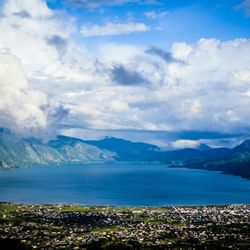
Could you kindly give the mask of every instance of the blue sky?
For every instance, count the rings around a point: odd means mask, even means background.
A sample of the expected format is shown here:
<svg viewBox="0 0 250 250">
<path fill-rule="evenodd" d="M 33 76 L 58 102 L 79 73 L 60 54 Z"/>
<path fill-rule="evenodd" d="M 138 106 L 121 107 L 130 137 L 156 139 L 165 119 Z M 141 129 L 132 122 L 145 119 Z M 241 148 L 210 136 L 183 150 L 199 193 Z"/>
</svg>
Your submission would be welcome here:
<svg viewBox="0 0 250 250">
<path fill-rule="evenodd" d="M 47 140 L 59 133 L 89 139 L 98 138 L 106 135 L 150 142 L 169 148 L 187 146 L 194 147 L 204 142 L 214 146 L 229 144 L 233 145 L 248 137 L 250 128 L 249 116 L 250 110 L 250 0 L 175 1 L 147 0 L 32 0 L 2 0 L 0 12 L 0 90 L 3 97 L 0 101 L 0 126 L 9 128 L 22 136 L 30 136 L 41 137 Z"/>
<path fill-rule="evenodd" d="M 142 22 L 151 27 L 150 31 L 142 34 L 131 34 L 126 36 L 106 37 L 104 41 L 114 41 L 148 45 L 155 44 L 166 47 L 170 47 L 172 43 L 179 41 L 194 42 L 200 38 L 217 38 L 223 40 L 227 40 L 237 38 L 249 38 L 250 32 L 249 26 L 250 24 L 250 18 L 246 15 L 247 6 L 242 5 L 243 1 L 235 0 L 217 1 L 219 0 L 201 1 L 178 0 L 176 1 L 158 1 L 151 4 L 146 1 L 139 1 L 142 3 L 126 3 L 119 5 L 100 5 L 95 8 L 87 8 L 84 4 L 76 6 L 70 2 L 75 1 L 53 1 L 47 0 L 48 6 L 55 10 L 64 11 L 70 16 L 74 16 L 77 20 L 79 27 L 84 23 L 89 23 L 101 25 L 108 21 L 125 22 L 129 20 L 136 22 Z M 78 38 L 83 42 L 93 44 L 102 42 L 103 36 L 101 39 L 97 37 L 91 37 L 89 42 L 80 37 Z M 151 12 L 157 15 L 153 18 L 147 17 L 146 14 Z M 160 28 L 160 30 L 155 29 Z"/>
</svg>

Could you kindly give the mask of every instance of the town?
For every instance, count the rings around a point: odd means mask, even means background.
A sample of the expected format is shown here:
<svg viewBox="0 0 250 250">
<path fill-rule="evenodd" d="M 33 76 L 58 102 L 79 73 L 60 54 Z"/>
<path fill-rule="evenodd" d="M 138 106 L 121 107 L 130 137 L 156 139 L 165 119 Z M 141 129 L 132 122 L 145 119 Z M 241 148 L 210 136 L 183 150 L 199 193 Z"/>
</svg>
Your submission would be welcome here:
<svg viewBox="0 0 250 250">
<path fill-rule="evenodd" d="M 91 249 L 250 249 L 250 205 L 201 206 L 191 207 L 174 206 L 168 207 L 98 207 L 84 206 L 75 204 L 39 205 L 27 205 L 1 202 L 0 205 L 0 245 L 1 249 Z"/>
</svg>

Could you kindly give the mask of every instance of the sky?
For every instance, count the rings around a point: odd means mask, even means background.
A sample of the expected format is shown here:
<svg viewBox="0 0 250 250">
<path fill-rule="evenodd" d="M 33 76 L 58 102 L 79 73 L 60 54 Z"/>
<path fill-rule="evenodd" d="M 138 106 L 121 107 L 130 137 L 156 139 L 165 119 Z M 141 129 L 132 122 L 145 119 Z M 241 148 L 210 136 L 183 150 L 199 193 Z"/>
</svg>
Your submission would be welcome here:
<svg viewBox="0 0 250 250">
<path fill-rule="evenodd" d="M 139 141 L 154 143 L 164 148 L 196 147 L 200 143 L 206 143 L 211 146 L 235 145 L 250 135 L 250 0 L 244 0 L 164 0 L 43 0 L 0 0 L 0 127 L 6 127 L 23 137 L 32 136 L 46 141 L 60 134 L 88 139 L 96 139 L 105 136 L 114 136 Z"/>
</svg>

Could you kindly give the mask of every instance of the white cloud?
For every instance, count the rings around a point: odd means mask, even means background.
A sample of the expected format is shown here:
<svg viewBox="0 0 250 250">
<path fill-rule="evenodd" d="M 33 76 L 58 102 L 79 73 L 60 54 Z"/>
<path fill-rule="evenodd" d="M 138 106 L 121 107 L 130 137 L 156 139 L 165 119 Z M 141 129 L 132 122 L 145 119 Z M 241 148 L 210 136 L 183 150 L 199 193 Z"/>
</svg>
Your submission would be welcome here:
<svg viewBox="0 0 250 250">
<path fill-rule="evenodd" d="M 120 63 L 125 64 L 131 61 L 131 59 L 144 53 L 144 48 L 138 46 L 126 44 L 116 43 L 102 43 L 98 48 L 98 50 L 96 56 L 102 61 L 106 63 L 104 64 L 109 64 L 109 66 L 113 63 L 119 64 Z"/>
<path fill-rule="evenodd" d="M 148 28 L 144 23 L 126 22 L 128 23 L 115 23 L 109 22 L 102 26 L 96 25 L 87 25 L 82 27 L 80 32 L 83 36 L 87 37 L 96 36 L 107 36 L 124 35 L 133 33 L 144 32 L 149 30 L 149 26 Z"/>
<path fill-rule="evenodd" d="M 5 53 L 0 53 L 0 91 L 1 95 L 0 104 L 0 127 L 7 127 L 19 134 L 22 135 L 36 136 L 44 138 L 44 135 L 51 136 L 54 131 L 52 127 L 53 123 L 50 116 L 56 113 L 54 107 L 50 106 L 46 96 L 43 92 L 32 89 L 29 85 L 27 81 L 21 65 L 19 61 L 15 56 Z"/>
<path fill-rule="evenodd" d="M 98 97 L 102 99 L 102 103 L 108 103 L 111 99 L 126 101 L 129 108 L 129 112 L 122 115 L 123 119 L 116 119 L 116 127 L 136 128 L 154 130 L 210 130 L 232 132 L 236 130 L 242 131 L 250 125 L 247 117 L 250 115 L 248 90 L 250 92 L 250 85 L 249 70 L 250 60 L 247 55 L 250 50 L 250 41 L 245 39 L 238 39 L 224 42 L 214 39 L 201 39 L 194 44 L 180 43 L 173 44 L 171 51 L 173 57 L 179 59 L 181 62 L 163 63 L 157 58 L 150 55 L 146 54 L 135 46 L 120 46 L 116 44 L 109 45 L 111 50 L 107 49 L 107 44 L 102 49 L 102 57 L 108 67 L 113 64 L 122 62 L 126 66 L 132 68 L 149 80 L 150 84 L 146 86 L 138 88 L 119 88 L 115 85 L 105 86 L 105 97 Z M 104 112 L 111 112 L 108 107 Z M 123 48 L 128 51 L 123 54 Z M 137 119 L 129 119 L 132 116 Z"/>
<path fill-rule="evenodd" d="M 200 143 L 198 141 L 190 140 L 177 140 L 173 142 L 172 141 L 171 145 L 173 148 L 174 149 L 192 148 L 196 148 L 198 147 Z"/>
<path fill-rule="evenodd" d="M 86 8 L 93 9 L 105 7 L 120 6 L 118 5 L 131 4 L 139 3 L 142 4 L 153 4 L 157 3 L 157 0 L 100 0 L 67 0 L 63 2 L 71 7 L 82 8 Z"/>
<path fill-rule="evenodd" d="M 11 0 L 5 5 L 4 12 L 7 16 L 8 15 L 24 12 L 28 13 L 31 17 L 35 18 L 40 17 L 48 17 L 52 15 L 52 11 L 49 9 L 44 1 L 36 1 L 38 0 L 30 1 L 31 0 L 13 1 Z"/>
<path fill-rule="evenodd" d="M 250 16 L 250 0 L 243 0 L 240 4 L 236 5 L 235 8 L 237 10 L 243 10 L 246 16 Z"/>
<path fill-rule="evenodd" d="M 59 116 L 57 107 L 61 104 L 69 110 L 69 115 L 62 121 L 67 125 L 98 129 L 173 130 L 188 130 L 243 131 L 250 126 L 249 120 L 250 112 L 249 106 L 250 86 L 250 40 L 244 39 L 237 39 L 230 41 L 221 41 L 214 39 L 201 39 L 191 44 L 187 43 L 174 43 L 169 51 L 161 50 L 163 54 L 171 56 L 176 59 L 168 62 L 155 55 L 145 53 L 146 48 L 119 42 L 102 43 L 91 50 L 82 43 L 75 39 L 79 34 L 74 20 L 67 16 L 60 17 L 61 13 L 56 13 L 48 8 L 43 0 L 33 0 L 29 6 L 28 1 L 21 1 L 8 0 L 2 8 L 3 15 L 0 19 L 0 49 L 7 55 L 11 54 L 16 57 L 9 56 L 2 60 L 2 65 L 0 69 L 2 79 L 1 92 L 5 97 L 1 102 L 1 126 L 5 125 L 12 128 L 27 131 L 37 130 L 50 128 L 54 116 Z M 88 35 L 100 34 L 105 35 L 144 30 L 149 28 L 140 23 L 139 28 L 134 29 L 138 23 L 110 23 L 92 30 L 92 26 L 86 26 Z M 124 86 L 119 85 L 112 75 L 110 70 L 119 65 L 130 72 L 136 72 L 146 80 L 147 84 Z"/>
<path fill-rule="evenodd" d="M 166 16 L 169 12 L 167 11 L 147 11 L 149 12 L 145 12 L 144 15 L 149 18 L 154 20 L 162 18 Z"/>
<path fill-rule="evenodd" d="M 28 0 L 22 1 L 7 0 L 3 6 L 2 10 L 3 16 L 0 20 L 0 48 L 4 49 L 17 56 L 20 60 L 28 77 L 30 80 L 39 79 L 46 79 L 49 81 L 75 81 L 81 82 L 89 79 L 90 68 L 95 60 L 90 59 L 86 49 L 75 45 L 75 42 L 71 39 L 71 35 L 76 32 L 74 20 L 66 16 L 61 16 L 62 14 L 54 12 L 48 8 L 44 0 L 33 0 L 32 3 Z M 31 15 L 30 18 L 23 17 L 23 15 L 15 15 L 24 10 Z"/>
<path fill-rule="evenodd" d="M 174 86 L 178 86 L 181 91 L 185 89 L 186 93 L 180 93 L 180 101 L 186 107 L 183 111 L 181 104 L 175 107 L 176 116 L 185 117 L 181 122 L 190 128 L 197 129 L 205 129 L 224 130 L 229 129 L 233 130 L 237 127 L 248 127 L 249 123 L 246 118 L 249 114 L 248 104 L 249 100 L 247 97 L 242 98 L 242 94 L 249 90 L 250 86 L 249 84 L 250 80 L 248 72 L 250 60 L 246 55 L 250 50 L 250 40 L 239 39 L 223 42 L 213 39 L 201 39 L 195 45 L 181 44 L 174 44 L 172 48 L 172 52 L 174 56 L 185 60 L 185 64 L 173 64 L 168 66 L 166 80 Z M 193 100 L 189 103 L 185 102 L 188 100 Z M 181 55 L 181 50 L 183 53 L 183 58 Z M 198 115 L 193 117 L 194 113 Z"/>
</svg>

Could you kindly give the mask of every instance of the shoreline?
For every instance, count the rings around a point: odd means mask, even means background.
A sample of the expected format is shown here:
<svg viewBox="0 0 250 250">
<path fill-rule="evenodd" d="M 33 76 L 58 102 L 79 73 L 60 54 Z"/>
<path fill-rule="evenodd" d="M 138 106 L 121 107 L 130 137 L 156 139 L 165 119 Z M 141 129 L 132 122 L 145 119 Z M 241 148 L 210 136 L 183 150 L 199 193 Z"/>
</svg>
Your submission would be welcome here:
<svg viewBox="0 0 250 250">
<path fill-rule="evenodd" d="M 180 208 L 196 208 L 217 207 L 238 206 L 242 206 L 247 205 L 245 206 L 250 206 L 250 203 L 234 203 L 216 204 L 212 204 L 192 205 L 163 205 L 157 206 L 145 205 L 139 206 L 119 205 L 92 205 L 80 203 L 69 203 L 65 202 L 47 203 L 31 203 L 25 202 L 5 201 L 1 201 L 0 199 L 0 205 L 3 204 L 9 204 L 18 205 L 23 206 L 21 205 L 28 206 L 59 206 L 57 207 L 64 206 L 76 206 L 90 208 L 123 208 L 134 209 L 141 208 L 139 209 L 146 208 L 150 209 L 159 208 L 171 208 L 175 207 Z"/>
</svg>

